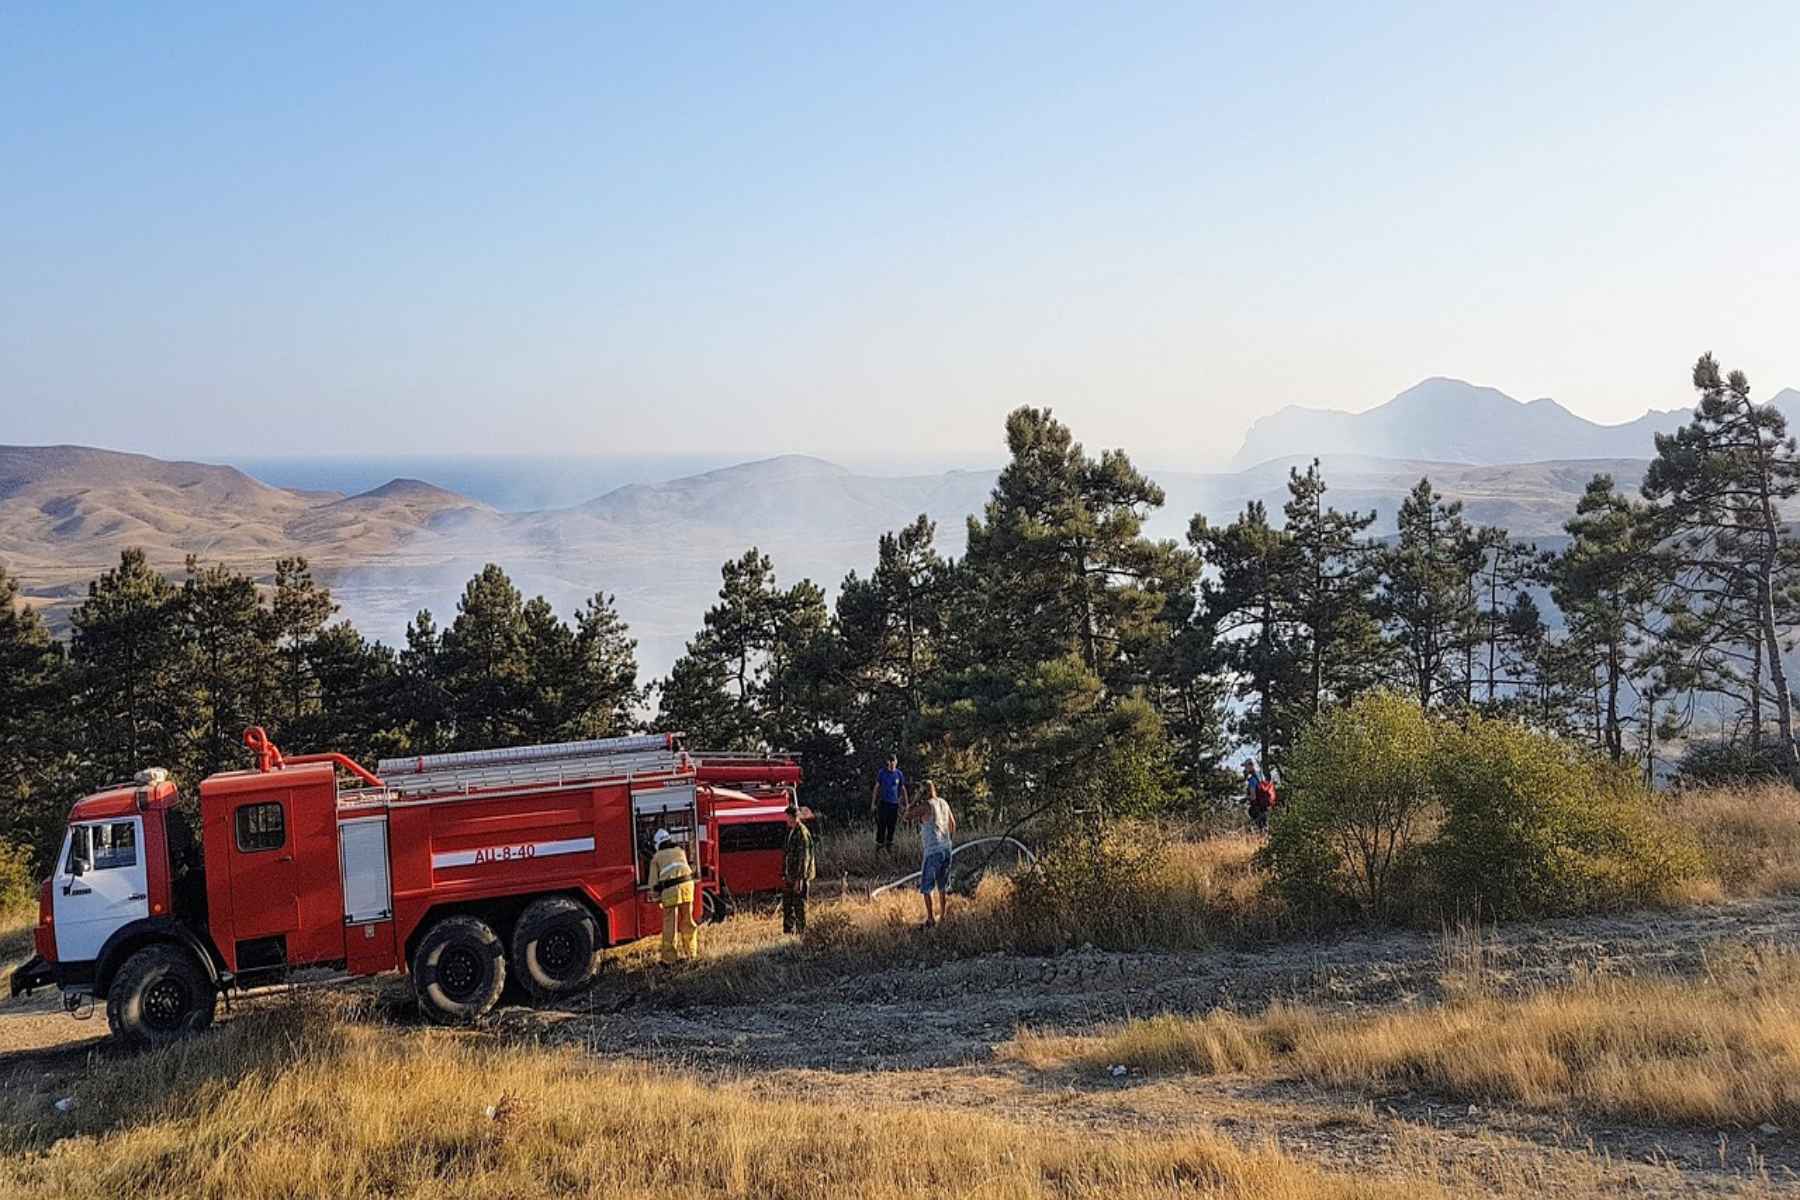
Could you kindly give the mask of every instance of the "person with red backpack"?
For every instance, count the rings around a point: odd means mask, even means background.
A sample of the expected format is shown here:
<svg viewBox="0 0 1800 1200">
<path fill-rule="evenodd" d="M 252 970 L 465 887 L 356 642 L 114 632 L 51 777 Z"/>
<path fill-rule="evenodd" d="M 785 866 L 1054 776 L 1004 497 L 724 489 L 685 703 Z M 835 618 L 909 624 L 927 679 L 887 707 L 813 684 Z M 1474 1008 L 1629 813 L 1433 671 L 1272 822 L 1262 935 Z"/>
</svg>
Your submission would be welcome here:
<svg viewBox="0 0 1800 1200">
<path fill-rule="evenodd" d="M 1252 825 L 1259 832 L 1266 832 L 1270 813 L 1277 803 L 1276 789 L 1272 775 L 1260 772 L 1254 759 L 1247 759 L 1244 764 L 1247 810 Z"/>
</svg>

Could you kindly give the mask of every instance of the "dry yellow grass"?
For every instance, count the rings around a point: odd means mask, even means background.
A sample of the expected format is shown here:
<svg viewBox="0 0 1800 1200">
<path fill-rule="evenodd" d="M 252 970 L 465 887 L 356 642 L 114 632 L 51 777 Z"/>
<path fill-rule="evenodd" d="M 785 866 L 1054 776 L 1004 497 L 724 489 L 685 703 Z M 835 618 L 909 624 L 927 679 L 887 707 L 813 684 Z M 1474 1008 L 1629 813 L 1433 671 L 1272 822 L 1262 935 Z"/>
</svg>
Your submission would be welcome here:
<svg viewBox="0 0 1800 1200">
<path fill-rule="evenodd" d="M 918 1196 L 1029 1198 L 1224 1196 L 1281 1200 L 1373 1200 L 1402 1194 L 1398 1184 L 1323 1173 L 1266 1147 L 1245 1149 L 1204 1131 L 1128 1142 L 1070 1130 L 1045 1138 L 1040 1130 L 979 1115 L 896 1106 L 877 1099 L 853 1106 L 764 1098 L 738 1083 L 696 1080 L 646 1068 L 602 1065 L 576 1051 L 508 1046 L 445 1034 L 345 1024 L 316 1002 L 228 1026 L 207 1038 L 92 1071 L 75 1084 L 76 1111 L 65 1118 L 50 1110 L 47 1095 L 12 1093 L 0 1100 L 0 1193 L 38 1197 L 89 1196 L 274 1198 L 612 1196 L 774 1197 L 887 1200 Z M 1405 1186 L 1409 1197 L 1447 1195 L 1433 1184 Z"/>
<path fill-rule="evenodd" d="M 13 905 L 0 910 L 0 968 L 9 969 L 14 963 L 27 957 L 32 951 L 32 940 L 38 913 L 35 905 Z"/>
<path fill-rule="evenodd" d="M 973 896 L 952 896 L 949 920 L 931 930 L 919 929 L 924 913 L 918 893 L 909 886 L 874 898 L 823 879 L 815 887 L 805 939 L 782 934 L 778 913 L 768 908 L 749 910 L 702 931 L 700 961 L 671 974 L 658 969 L 654 944 L 642 943 L 617 951 L 610 960 L 635 986 L 676 989 L 698 999 L 721 1001 L 760 999 L 854 972 L 884 969 L 900 961 L 940 962 L 998 952 L 1038 951 L 1069 943 L 1133 948 L 1198 949 L 1223 943 L 1235 944 L 1270 936 L 1277 916 L 1261 896 L 1261 877 L 1249 864 L 1260 840 L 1235 834 L 1196 841 L 1169 840 L 1156 871 L 1139 889 L 1063 924 L 1020 909 L 1012 880 L 995 874 L 984 879 Z"/>
<path fill-rule="evenodd" d="M 817 870 L 820 883 L 847 879 L 857 886 L 872 887 L 919 869 L 922 853 L 917 824 L 902 818 L 896 830 L 894 845 L 891 850 L 882 850 L 875 845 L 873 820 L 845 829 L 831 829 L 821 834 L 817 850 Z M 959 833 L 960 840 L 967 841 L 986 834 L 966 828 Z"/>
<path fill-rule="evenodd" d="M 1279 1003 L 1256 1017 L 1217 1012 L 1201 1017 L 1164 1015 L 1138 1020 L 1087 1038 L 1024 1033 L 1005 1049 L 1010 1057 L 1041 1069 L 1073 1064 L 1095 1067 L 1121 1063 L 1150 1071 L 1291 1075 L 1330 1086 L 1422 1085 L 1459 1099 L 1496 1100 L 1545 1110 L 1574 1106 L 1601 1115 L 1686 1125 L 1800 1122 L 1800 954 L 1763 948 L 1699 980 L 1594 978 L 1516 998 L 1482 995 L 1432 1007 L 1353 1016 Z"/>
<path fill-rule="evenodd" d="M 1800 791 L 1779 783 L 1766 783 L 1743 788 L 1680 792 L 1671 797 L 1669 808 L 1671 818 L 1696 834 L 1706 854 L 1719 895 L 1731 897 L 1756 896 L 1800 892 Z M 1703 891 L 1690 898 L 1702 900 L 1711 898 Z"/>
</svg>

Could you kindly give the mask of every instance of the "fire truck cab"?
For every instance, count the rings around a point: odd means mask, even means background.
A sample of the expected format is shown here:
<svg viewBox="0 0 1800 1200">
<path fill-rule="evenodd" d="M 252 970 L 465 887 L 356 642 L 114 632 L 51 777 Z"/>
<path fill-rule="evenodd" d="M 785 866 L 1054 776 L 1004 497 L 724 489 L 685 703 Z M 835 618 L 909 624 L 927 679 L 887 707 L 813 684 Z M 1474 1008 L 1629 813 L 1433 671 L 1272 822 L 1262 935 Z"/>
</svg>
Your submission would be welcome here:
<svg viewBox="0 0 1800 1200">
<path fill-rule="evenodd" d="M 245 739 L 258 757 L 256 769 L 215 774 L 200 784 L 198 841 L 164 772 L 150 771 L 77 802 L 54 874 L 42 884 L 34 958 L 13 973 L 13 993 L 54 983 L 72 1012 L 103 999 L 113 1034 L 135 1042 L 162 1042 L 209 1025 L 221 994 L 289 980 L 298 969 L 319 968 L 347 977 L 405 970 L 427 1016 L 443 1021 L 472 1020 L 491 1010 L 510 976 L 539 1000 L 568 995 L 593 981 L 600 950 L 660 931 L 663 913 L 646 873 L 653 835 L 664 828 L 685 847 L 701 878 L 700 899 L 718 891 L 717 842 L 709 798 L 696 785 L 694 765 L 672 736 L 660 735 L 384 760 L 378 776 L 339 754 L 284 757 L 257 729 Z"/>
<path fill-rule="evenodd" d="M 804 775 L 798 761 L 792 755 L 699 750 L 694 752 L 701 789 L 710 794 L 717 836 L 719 872 L 722 895 L 733 897 L 780 891 L 783 886 L 783 852 L 789 831 L 787 805 L 795 802 Z M 818 818 L 809 807 L 799 806 L 799 819 L 817 834 Z"/>
</svg>

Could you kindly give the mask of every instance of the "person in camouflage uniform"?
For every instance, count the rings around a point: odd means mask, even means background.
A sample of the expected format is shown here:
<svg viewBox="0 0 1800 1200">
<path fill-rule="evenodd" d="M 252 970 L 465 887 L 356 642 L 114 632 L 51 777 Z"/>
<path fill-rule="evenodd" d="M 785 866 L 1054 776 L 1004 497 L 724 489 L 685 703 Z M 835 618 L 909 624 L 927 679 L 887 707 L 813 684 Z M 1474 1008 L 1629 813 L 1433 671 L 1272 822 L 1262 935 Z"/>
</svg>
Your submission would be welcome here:
<svg viewBox="0 0 1800 1200">
<path fill-rule="evenodd" d="M 783 932 L 803 935 L 806 923 L 806 906 L 809 887 L 816 874 L 815 858 L 811 834 L 800 819 L 797 801 L 790 799 L 787 810 L 790 827 L 784 847 L 783 870 Z"/>
</svg>

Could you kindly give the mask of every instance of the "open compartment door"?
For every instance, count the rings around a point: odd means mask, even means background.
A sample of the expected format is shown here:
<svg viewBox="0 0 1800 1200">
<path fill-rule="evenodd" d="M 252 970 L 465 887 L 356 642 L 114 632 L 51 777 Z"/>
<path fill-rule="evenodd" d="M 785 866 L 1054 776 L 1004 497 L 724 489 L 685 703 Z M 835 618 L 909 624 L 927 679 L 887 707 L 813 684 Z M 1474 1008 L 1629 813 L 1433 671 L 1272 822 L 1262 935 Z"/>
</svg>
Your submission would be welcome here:
<svg viewBox="0 0 1800 1200">
<path fill-rule="evenodd" d="M 701 846 L 706 832 L 698 818 L 696 787 L 687 783 L 634 792 L 632 798 L 633 838 L 638 888 L 646 893 L 649 887 L 648 872 L 650 860 L 654 853 L 653 839 L 657 829 L 665 829 L 685 850 L 690 864 L 697 870 L 701 861 Z"/>
</svg>

